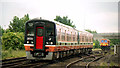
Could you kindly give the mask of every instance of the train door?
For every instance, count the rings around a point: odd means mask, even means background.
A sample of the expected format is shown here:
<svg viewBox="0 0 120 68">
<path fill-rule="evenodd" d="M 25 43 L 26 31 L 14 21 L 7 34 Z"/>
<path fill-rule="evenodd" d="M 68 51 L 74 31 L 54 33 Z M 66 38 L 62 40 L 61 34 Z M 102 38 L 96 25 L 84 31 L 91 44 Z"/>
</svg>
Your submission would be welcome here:
<svg viewBox="0 0 120 68">
<path fill-rule="evenodd" d="M 43 49 L 43 29 L 45 28 L 41 27 L 36 27 L 36 49 Z"/>
<path fill-rule="evenodd" d="M 35 34 L 34 39 L 35 39 L 34 42 L 35 40 L 34 47 L 35 45 L 34 50 L 39 51 L 45 51 L 45 40 L 44 42 L 45 38 L 45 27 L 44 23 L 39 22 L 37 23 L 36 23 L 34 27 L 35 32 L 34 36 Z"/>
</svg>

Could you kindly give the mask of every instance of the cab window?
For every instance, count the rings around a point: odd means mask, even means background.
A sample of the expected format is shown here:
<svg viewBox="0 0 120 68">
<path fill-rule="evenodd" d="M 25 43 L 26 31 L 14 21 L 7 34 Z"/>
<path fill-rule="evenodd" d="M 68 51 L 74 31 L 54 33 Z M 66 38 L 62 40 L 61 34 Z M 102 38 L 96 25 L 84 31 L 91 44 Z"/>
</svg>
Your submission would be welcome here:
<svg viewBox="0 0 120 68">
<path fill-rule="evenodd" d="M 107 40 L 104 41 L 107 42 Z"/>
<path fill-rule="evenodd" d="M 101 40 L 102 44 L 104 41 L 105 40 Z"/>
</svg>

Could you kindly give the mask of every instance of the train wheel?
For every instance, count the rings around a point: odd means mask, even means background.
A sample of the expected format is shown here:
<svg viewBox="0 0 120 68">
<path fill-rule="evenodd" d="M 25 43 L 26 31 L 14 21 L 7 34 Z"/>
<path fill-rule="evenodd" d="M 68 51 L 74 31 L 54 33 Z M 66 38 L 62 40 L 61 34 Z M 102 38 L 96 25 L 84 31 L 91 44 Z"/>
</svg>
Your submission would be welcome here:
<svg viewBox="0 0 120 68">
<path fill-rule="evenodd" d="M 80 48 L 78 51 L 79 55 L 80 53 Z"/>
<path fill-rule="evenodd" d="M 70 53 L 70 55 L 73 55 L 73 50 L 71 50 Z"/>
<path fill-rule="evenodd" d="M 77 54 L 79 54 L 79 48 L 77 51 Z"/>
<path fill-rule="evenodd" d="M 63 57 L 62 52 L 59 52 L 59 58 L 62 58 Z"/>
<path fill-rule="evenodd" d="M 56 59 L 57 59 L 57 53 L 55 52 L 53 52 L 53 60 Z"/>
<path fill-rule="evenodd" d="M 85 52 L 85 54 L 88 54 L 88 51 L 86 47 Z"/>
<path fill-rule="evenodd" d="M 74 50 L 74 56 L 76 54 L 76 50 Z"/>
<path fill-rule="evenodd" d="M 70 54 L 69 50 L 68 52 L 67 50 L 67 56 L 71 55 Z"/>
<path fill-rule="evenodd" d="M 65 53 L 65 58 L 67 55 L 67 50 Z"/>
<path fill-rule="evenodd" d="M 67 56 L 66 55 L 66 52 L 63 52 L 63 57 Z"/>
<path fill-rule="evenodd" d="M 59 53 L 61 52 L 57 52 L 57 60 L 59 57 Z"/>
<path fill-rule="evenodd" d="M 72 55 L 74 55 L 75 51 L 76 50 L 72 50 Z"/>
</svg>

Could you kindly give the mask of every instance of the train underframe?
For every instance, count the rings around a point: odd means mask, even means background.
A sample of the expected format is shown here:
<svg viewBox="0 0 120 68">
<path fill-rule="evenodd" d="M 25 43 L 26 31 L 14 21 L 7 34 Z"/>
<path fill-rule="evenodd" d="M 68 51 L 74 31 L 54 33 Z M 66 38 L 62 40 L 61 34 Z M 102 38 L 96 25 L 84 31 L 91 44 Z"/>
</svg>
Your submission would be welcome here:
<svg viewBox="0 0 120 68">
<path fill-rule="evenodd" d="M 103 51 L 107 51 L 110 50 L 110 46 L 101 46 L 101 48 Z"/>
<path fill-rule="evenodd" d="M 65 57 L 68 56 L 82 53 L 87 53 L 88 54 L 92 52 L 92 48 L 81 48 L 79 49 L 75 49 L 63 51 L 49 52 L 42 52 L 30 51 L 26 51 L 27 59 L 35 60 L 39 59 L 37 60 L 52 60 Z M 38 54 L 37 53 L 39 54 L 35 56 L 34 54 Z"/>
</svg>

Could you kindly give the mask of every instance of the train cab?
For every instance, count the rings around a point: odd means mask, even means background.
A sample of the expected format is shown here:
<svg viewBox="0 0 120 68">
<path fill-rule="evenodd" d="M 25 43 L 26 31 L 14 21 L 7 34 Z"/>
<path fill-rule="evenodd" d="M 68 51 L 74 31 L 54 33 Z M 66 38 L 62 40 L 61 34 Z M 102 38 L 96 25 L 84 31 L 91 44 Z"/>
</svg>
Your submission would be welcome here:
<svg viewBox="0 0 120 68">
<path fill-rule="evenodd" d="M 27 51 L 28 52 L 34 56 L 35 58 L 35 56 L 40 57 L 45 57 L 47 53 L 44 51 L 48 48 L 45 47 L 45 45 L 55 45 L 56 43 L 56 31 L 55 33 L 56 30 L 55 23 L 47 20 L 46 22 L 46 20 L 34 19 L 35 20 L 30 20 L 26 23 L 25 30 L 25 37 L 24 44 L 26 52 L 26 54 L 28 54 Z"/>
<path fill-rule="evenodd" d="M 100 45 L 102 50 L 109 50 L 110 48 L 110 40 L 106 39 L 101 39 L 100 41 Z"/>
</svg>

